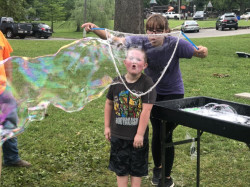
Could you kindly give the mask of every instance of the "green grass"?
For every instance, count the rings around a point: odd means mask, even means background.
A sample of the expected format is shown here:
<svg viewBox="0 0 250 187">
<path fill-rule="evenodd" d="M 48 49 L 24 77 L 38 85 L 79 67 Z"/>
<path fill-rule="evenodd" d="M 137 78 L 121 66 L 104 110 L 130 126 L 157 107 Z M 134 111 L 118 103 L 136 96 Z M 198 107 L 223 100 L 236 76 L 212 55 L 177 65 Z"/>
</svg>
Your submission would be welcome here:
<svg viewBox="0 0 250 187">
<path fill-rule="evenodd" d="M 72 42 L 73 41 L 62 41 L 58 40 L 54 41 L 48 40 L 11 40 L 9 41 L 12 46 L 14 51 L 12 54 L 12 56 L 18 56 L 31 57 L 35 57 L 52 54 L 56 53 L 61 47 L 68 44 Z"/>
<path fill-rule="evenodd" d="M 73 113 L 67 113 L 52 106 L 48 109 L 49 116 L 40 122 L 32 122 L 25 132 L 18 137 L 19 141 L 18 145 L 21 157 L 34 165 L 30 168 L 3 168 L 0 186 L 7 187 L 33 187 L 40 186 L 59 187 L 63 186 L 68 187 L 97 187 L 111 187 L 116 186 L 116 179 L 114 174 L 107 169 L 109 157 L 109 143 L 105 141 L 103 136 L 104 116 L 104 108 L 105 96 L 88 104 L 82 111 Z M 235 97 L 234 93 L 246 92 L 250 92 L 250 59 L 240 58 L 234 52 L 241 51 L 249 52 L 250 46 L 250 35 L 245 35 L 215 38 L 193 39 L 196 44 L 207 46 L 209 50 L 209 56 L 204 59 L 194 58 L 190 60 L 184 59 L 181 60 L 181 68 L 185 86 L 186 97 L 195 96 L 207 96 L 246 104 L 250 105 L 250 100 Z M 250 186 L 249 172 L 250 164 L 250 155 L 249 148 L 243 143 L 204 132 L 201 138 L 201 187 L 213 187 L 230 186 L 245 187 Z M 172 175 L 177 186 L 182 186 L 186 187 L 195 186 L 196 174 L 196 162 L 191 160 L 189 153 L 190 144 L 176 146 L 176 158 L 174 164 Z M 56 41 L 40 40 L 36 41 L 24 40 L 9 40 L 14 50 L 13 55 L 34 57 L 54 53 L 62 46 L 71 42 L 69 41 Z M 184 139 L 187 131 L 194 137 L 197 131 L 183 126 L 178 126 L 174 133 L 174 140 L 180 140 Z M 153 162 L 150 152 L 149 177 L 143 178 L 143 187 L 147 187 L 151 186 L 150 180 L 152 175 Z M 212 75 L 215 73 L 228 74 L 230 77 L 218 78 Z"/>
</svg>

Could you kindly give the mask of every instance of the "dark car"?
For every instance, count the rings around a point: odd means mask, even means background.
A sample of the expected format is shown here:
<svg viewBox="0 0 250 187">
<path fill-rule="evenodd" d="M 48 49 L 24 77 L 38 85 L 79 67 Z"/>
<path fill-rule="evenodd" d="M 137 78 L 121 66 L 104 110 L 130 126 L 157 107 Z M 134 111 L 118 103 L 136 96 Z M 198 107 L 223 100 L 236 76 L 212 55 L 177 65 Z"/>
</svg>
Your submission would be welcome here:
<svg viewBox="0 0 250 187">
<path fill-rule="evenodd" d="M 50 27 L 50 26 L 47 25 L 43 23 L 32 23 L 33 27 L 33 36 L 37 37 L 35 38 L 40 38 L 42 37 L 46 39 L 50 37 L 51 35 L 52 37 L 52 31 Z"/>
<path fill-rule="evenodd" d="M 206 19 L 206 13 L 203 11 L 199 11 L 195 12 L 195 13 L 193 17 L 193 20 L 202 20 Z"/>
<path fill-rule="evenodd" d="M 236 31 L 238 28 L 238 20 L 235 14 L 236 13 L 227 13 L 223 15 L 218 18 L 216 22 L 216 30 L 221 29 L 219 30 L 224 30 L 226 28 L 230 28 L 228 29 L 234 28 Z"/>
<path fill-rule="evenodd" d="M 3 34 L 5 34 L 7 38 L 12 38 L 16 36 L 18 36 L 22 39 L 24 39 L 27 35 L 31 35 L 33 33 L 32 28 L 32 24 L 28 23 L 15 23 L 12 17 L 0 17 L 0 30 L 1 30 Z"/>
</svg>

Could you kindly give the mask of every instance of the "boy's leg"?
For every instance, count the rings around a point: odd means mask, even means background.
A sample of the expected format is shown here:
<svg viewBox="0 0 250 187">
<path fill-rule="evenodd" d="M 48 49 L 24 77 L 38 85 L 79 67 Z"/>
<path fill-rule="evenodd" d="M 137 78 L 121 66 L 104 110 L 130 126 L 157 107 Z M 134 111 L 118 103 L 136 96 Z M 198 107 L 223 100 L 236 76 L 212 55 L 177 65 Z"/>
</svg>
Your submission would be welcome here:
<svg viewBox="0 0 250 187">
<path fill-rule="evenodd" d="M 131 176 L 131 187 L 140 187 L 141 185 L 141 177 L 137 177 Z"/>
<path fill-rule="evenodd" d="M 110 154 L 109 169 L 112 171 L 116 173 L 117 183 L 118 187 L 127 187 L 128 183 L 129 171 L 129 157 L 130 153 L 129 151 L 130 149 L 129 142 L 130 141 L 121 139 L 112 136 L 110 141 L 111 145 Z"/>
<path fill-rule="evenodd" d="M 128 185 L 128 176 L 117 176 L 117 183 L 118 187 L 127 187 Z"/>
<path fill-rule="evenodd" d="M 131 158 L 131 163 L 130 167 L 131 169 L 130 173 L 131 179 L 131 187 L 140 187 L 141 183 L 141 177 L 149 175 L 148 174 L 148 159 L 149 145 L 149 141 L 148 139 L 144 139 L 143 143 L 143 147 L 139 148 L 136 148 L 132 147 Z"/>
</svg>

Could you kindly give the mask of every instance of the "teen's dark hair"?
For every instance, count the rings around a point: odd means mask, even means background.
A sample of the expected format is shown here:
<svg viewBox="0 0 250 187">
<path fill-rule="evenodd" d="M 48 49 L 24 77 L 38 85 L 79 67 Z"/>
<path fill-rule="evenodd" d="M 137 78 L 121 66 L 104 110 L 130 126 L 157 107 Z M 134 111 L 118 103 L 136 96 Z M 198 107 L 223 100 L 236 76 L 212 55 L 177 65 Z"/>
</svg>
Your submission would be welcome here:
<svg viewBox="0 0 250 187">
<path fill-rule="evenodd" d="M 159 14 L 155 14 L 151 15 L 147 20 L 146 25 L 146 30 L 149 30 L 151 28 L 155 28 L 164 30 L 166 32 L 170 32 L 169 23 L 168 25 L 168 20 L 163 16 Z"/>
</svg>

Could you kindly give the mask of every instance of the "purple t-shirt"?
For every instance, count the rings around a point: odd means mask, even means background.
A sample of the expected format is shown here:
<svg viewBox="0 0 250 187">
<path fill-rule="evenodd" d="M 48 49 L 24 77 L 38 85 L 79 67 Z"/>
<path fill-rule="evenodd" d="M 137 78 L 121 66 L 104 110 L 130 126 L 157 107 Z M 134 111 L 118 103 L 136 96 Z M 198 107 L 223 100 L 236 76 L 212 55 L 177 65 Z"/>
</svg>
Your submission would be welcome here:
<svg viewBox="0 0 250 187">
<path fill-rule="evenodd" d="M 156 82 L 161 75 L 161 73 L 167 64 L 173 53 L 178 38 L 170 36 L 165 37 L 164 42 L 162 46 L 156 47 L 152 46 L 147 37 L 135 36 L 126 37 L 126 45 L 129 47 L 137 46 L 137 47 L 141 46 L 145 51 L 147 55 L 148 66 L 145 70 L 145 73 L 152 78 L 153 82 Z M 163 95 L 178 94 L 184 94 L 184 87 L 181 73 L 179 65 L 179 58 L 192 58 L 194 50 L 194 47 L 188 42 L 180 38 L 176 51 L 170 64 L 167 70 L 161 80 L 156 87 L 157 94 Z"/>
</svg>

